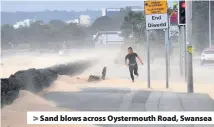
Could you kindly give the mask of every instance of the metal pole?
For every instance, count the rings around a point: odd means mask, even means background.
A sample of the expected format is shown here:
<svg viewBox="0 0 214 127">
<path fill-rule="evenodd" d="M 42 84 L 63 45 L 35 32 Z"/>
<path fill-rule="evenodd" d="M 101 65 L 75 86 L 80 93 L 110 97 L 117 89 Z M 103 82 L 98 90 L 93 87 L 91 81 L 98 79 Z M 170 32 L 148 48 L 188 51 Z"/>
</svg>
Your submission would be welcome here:
<svg viewBox="0 0 214 127">
<path fill-rule="evenodd" d="M 147 83 L 149 89 L 150 87 L 150 50 L 149 37 L 149 32 L 147 29 L 146 33 L 147 31 Z"/>
<path fill-rule="evenodd" d="M 188 46 L 187 48 L 188 52 L 187 54 L 188 58 L 187 56 L 188 60 L 188 72 L 187 87 L 187 92 L 189 93 L 193 93 L 193 71 L 192 56 L 192 1 L 186 1 L 187 5 L 186 3 L 187 6 L 186 11 L 186 22 L 187 20 L 186 24 L 187 28 L 186 26 L 187 42 Z"/>
<path fill-rule="evenodd" d="M 183 76 L 183 48 L 182 43 L 183 45 L 182 41 L 183 43 L 182 38 L 182 34 L 180 33 L 184 32 L 182 30 L 182 26 L 180 27 L 179 25 L 179 27 L 178 31 L 179 29 L 178 34 L 179 34 L 178 37 L 178 42 L 180 46 L 180 76 Z"/>
<path fill-rule="evenodd" d="M 186 33 L 186 26 L 184 26 L 186 25 L 182 26 L 183 30 L 183 43 L 184 49 L 183 47 L 184 55 L 184 67 L 185 79 L 185 83 L 187 80 L 187 52 L 186 48 L 187 50 L 186 43 L 186 36 L 187 38 Z"/>
<path fill-rule="evenodd" d="M 171 68 L 170 70 L 170 65 L 171 51 L 171 46 L 170 39 L 170 35 L 169 31 L 170 33 L 169 29 L 171 25 L 170 24 L 170 17 L 169 15 L 168 22 L 168 28 L 167 32 L 168 36 L 167 35 L 168 47 L 168 54 L 169 52 L 168 58 L 169 56 L 168 61 L 168 72 L 169 70 L 168 74 L 170 77 L 170 72 Z"/>
<path fill-rule="evenodd" d="M 212 30 L 211 25 L 211 0 L 209 0 L 209 45 L 210 49 L 212 46 L 212 42 L 211 37 L 212 39 L 211 32 L 211 28 Z"/>
<path fill-rule="evenodd" d="M 169 29 L 165 29 L 165 52 L 166 66 L 166 88 L 168 88 L 169 84 L 169 76 L 168 71 L 169 73 L 169 68 L 168 63 L 169 65 L 168 58 L 169 58 L 168 53 L 168 45 L 169 47 L 168 40 L 168 33 Z"/>
</svg>

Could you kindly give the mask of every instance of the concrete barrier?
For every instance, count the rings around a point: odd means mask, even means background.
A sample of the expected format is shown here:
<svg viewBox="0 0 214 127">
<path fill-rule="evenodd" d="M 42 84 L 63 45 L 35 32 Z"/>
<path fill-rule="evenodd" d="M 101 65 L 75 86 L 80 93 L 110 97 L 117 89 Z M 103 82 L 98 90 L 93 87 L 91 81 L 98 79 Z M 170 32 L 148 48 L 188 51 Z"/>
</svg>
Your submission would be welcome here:
<svg viewBox="0 0 214 127">
<path fill-rule="evenodd" d="M 94 65 L 95 60 L 94 62 L 93 60 L 93 64 L 89 61 L 81 61 L 73 63 L 58 65 L 53 67 L 42 69 L 34 69 L 34 68 L 26 70 L 15 72 L 17 73 L 13 74 L 8 78 L 1 79 L 1 107 L 3 107 L 12 103 L 19 95 L 19 90 L 26 90 L 31 92 L 36 93 L 48 87 L 52 84 L 53 81 L 57 79 L 58 75 L 74 75 L 79 74 L 89 67 L 93 65 Z"/>
</svg>

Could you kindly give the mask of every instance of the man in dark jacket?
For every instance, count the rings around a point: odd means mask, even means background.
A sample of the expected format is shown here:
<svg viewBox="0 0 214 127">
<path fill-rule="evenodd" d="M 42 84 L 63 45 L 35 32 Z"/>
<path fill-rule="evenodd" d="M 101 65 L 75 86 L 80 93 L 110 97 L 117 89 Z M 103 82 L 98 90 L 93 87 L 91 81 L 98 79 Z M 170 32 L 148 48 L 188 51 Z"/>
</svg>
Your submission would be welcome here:
<svg viewBox="0 0 214 127">
<path fill-rule="evenodd" d="M 133 83 L 134 81 L 134 77 L 133 73 L 137 76 L 139 76 L 138 71 L 138 67 L 136 59 L 137 57 L 142 65 L 143 65 L 143 63 L 141 59 L 140 58 L 137 53 L 134 53 L 132 47 L 129 47 L 128 49 L 128 53 L 125 58 L 125 63 L 128 67 L 129 66 L 130 75 Z M 127 63 L 127 58 L 129 61 L 128 65 Z"/>
</svg>

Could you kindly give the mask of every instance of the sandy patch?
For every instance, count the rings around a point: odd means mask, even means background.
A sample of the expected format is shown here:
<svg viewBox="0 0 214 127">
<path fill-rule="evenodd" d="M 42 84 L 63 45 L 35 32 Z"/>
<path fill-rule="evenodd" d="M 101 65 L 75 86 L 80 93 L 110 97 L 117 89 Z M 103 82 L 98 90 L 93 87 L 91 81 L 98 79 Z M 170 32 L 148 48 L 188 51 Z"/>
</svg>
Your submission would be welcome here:
<svg viewBox="0 0 214 127">
<path fill-rule="evenodd" d="M 162 91 L 187 92 L 186 91 L 186 86 L 184 83 L 180 82 L 174 83 L 170 83 L 169 88 L 170 89 L 165 89 L 165 83 L 162 81 L 152 81 L 151 84 L 151 88 L 147 88 L 147 82 L 138 80 L 134 83 L 130 83 L 132 82 L 130 80 L 118 79 L 107 79 L 102 81 L 89 83 L 87 81 L 87 76 L 83 77 L 72 77 L 63 75 L 58 77 L 58 78 L 53 84 L 50 88 L 45 89 L 43 92 L 60 91 L 65 91 L 76 92 L 80 91 L 80 88 L 95 87 L 102 87 L 123 88 L 128 88 L 141 90 Z M 26 122 L 26 115 L 27 111 L 72 111 L 70 110 L 61 108 L 57 108 L 54 103 L 45 100 L 39 96 L 25 91 L 21 91 L 20 93 L 20 97 L 11 105 L 7 106 L 1 110 L 2 114 L 2 127 L 56 127 L 68 127 L 66 126 L 73 127 L 97 127 L 99 126 L 89 125 L 27 125 Z M 213 85 L 205 84 L 207 85 L 196 84 L 194 88 L 195 93 L 202 93 L 209 94 L 214 100 L 214 93 L 213 91 L 214 87 Z"/>
<path fill-rule="evenodd" d="M 186 93 L 187 91 L 187 87 L 186 83 L 182 82 L 169 82 L 169 87 L 170 88 L 166 89 L 165 81 L 151 81 L 150 88 L 147 87 L 147 81 L 137 80 L 133 83 L 132 84 L 131 80 L 121 79 L 115 79 L 111 78 L 113 79 L 108 79 L 97 82 L 87 83 L 84 83 L 84 85 L 76 83 L 77 84 L 73 84 L 77 87 L 81 86 L 82 87 L 101 87 L 122 88 L 139 89 L 155 91 L 166 91 L 181 92 Z M 212 98 L 214 99 L 214 84 L 194 84 L 194 93 L 202 93 L 207 94 Z M 78 77 L 81 79 L 86 81 L 84 82 L 87 82 L 87 79 L 84 77 Z"/>
<path fill-rule="evenodd" d="M 44 92 L 60 91 L 64 92 L 65 91 L 76 92 L 81 90 L 74 84 L 83 83 L 85 83 L 87 80 L 83 78 L 81 79 L 77 77 L 73 77 L 62 75 L 64 76 L 59 76 L 57 80 L 52 84 L 52 86 L 44 90 L 37 95 L 31 93 L 27 91 L 20 91 L 20 93 L 19 98 L 15 100 L 13 104 L 6 106 L 2 109 L 1 108 L 1 113 L 2 127 L 98 127 L 94 125 L 27 125 L 27 111 L 71 111 L 71 109 L 67 109 L 61 108 L 56 107 L 54 103 L 46 100 L 39 96 L 40 95 L 46 93 Z"/>
<path fill-rule="evenodd" d="M 166 91 L 181 92 L 186 93 L 187 91 L 187 87 L 186 83 L 179 81 L 181 82 L 177 82 L 169 81 L 169 87 L 170 88 L 166 89 L 165 81 L 162 80 L 158 81 L 151 81 L 150 88 L 147 87 L 147 82 L 142 80 L 137 80 L 133 83 L 132 84 L 131 80 L 114 78 L 108 78 L 105 80 L 98 81 L 94 82 L 88 82 L 88 76 L 76 76 L 72 77 L 63 75 L 56 80 L 57 88 L 61 86 L 59 85 L 63 83 L 65 87 L 58 88 L 61 89 L 63 91 L 69 91 L 80 90 L 80 88 L 95 87 L 101 87 L 106 88 L 104 87 L 119 88 L 125 88 L 146 90 L 157 91 Z M 212 98 L 214 99 L 214 93 L 213 88 L 214 90 L 214 84 L 201 84 L 195 83 L 194 86 L 194 92 L 197 93 L 202 93 L 207 94 Z"/>
<path fill-rule="evenodd" d="M 94 127 L 96 126 L 88 125 L 27 125 L 27 111 L 70 111 L 70 110 L 59 108 L 58 108 L 52 103 L 45 100 L 39 96 L 38 96 L 26 91 L 21 91 L 20 93 L 20 97 L 17 99 L 15 101 L 12 105 L 9 105 L 1 109 L 1 119 L 2 127 L 60 127 L 83 127 Z"/>
<path fill-rule="evenodd" d="M 151 88 L 147 89 L 147 82 L 138 80 L 137 79 L 135 83 L 131 83 L 131 80 L 121 79 L 118 78 L 116 79 L 113 78 L 98 82 L 94 82 L 90 83 L 87 83 L 88 75 L 79 77 L 72 77 L 63 75 L 58 77 L 58 78 L 51 86 L 40 93 L 56 91 L 77 92 L 81 90 L 81 88 L 94 87 L 104 87 L 123 88 L 140 89 L 156 91 L 169 91 L 182 92 L 186 92 L 186 87 L 185 83 L 181 82 L 169 82 L 170 89 L 165 89 L 165 81 L 151 81 Z M 26 111 L 67 111 L 67 109 L 57 108 L 54 103 L 45 100 L 39 96 L 25 91 L 21 91 L 20 96 L 12 105 L 7 106 L 1 110 L 2 114 L 2 127 L 29 127 L 33 126 L 38 127 L 62 127 L 66 126 L 73 127 L 83 127 L 83 125 L 26 125 Z M 4 60 L 3 60 L 1 68 L 2 74 L 1 72 L 1 77 L 8 77 L 19 70 L 23 70 L 31 68 L 43 68 L 59 64 L 65 64 L 72 61 L 81 59 L 85 58 L 94 57 L 98 55 L 103 57 L 104 56 L 113 56 L 115 55 L 114 51 L 111 55 L 103 55 L 104 54 L 103 50 L 99 51 L 86 51 L 77 56 L 77 52 L 74 56 L 44 55 L 40 56 L 18 56 Z M 195 89 L 193 90 L 197 93 L 205 93 L 210 95 L 214 100 L 214 84 L 195 84 Z M 92 68 L 91 71 L 87 70 L 85 71 L 89 74 L 93 74 L 97 71 L 100 75 L 103 66 L 112 62 L 111 58 L 105 59 L 107 60 L 103 60 L 100 64 L 99 69 L 95 70 L 97 68 Z M 208 76 L 206 75 L 212 76 L 211 73 L 206 72 L 212 69 L 208 68 L 208 69 L 203 68 L 197 71 L 198 76 L 203 78 Z M 164 69 L 159 71 L 158 76 L 162 76 Z M 90 125 L 84 125 L 84 127 L 90 127 Z M 200 71 L 204 71 L 203 75 Z M 157 63 L 160 64 L 162 67 L 162 63 Z"/>
</svg>

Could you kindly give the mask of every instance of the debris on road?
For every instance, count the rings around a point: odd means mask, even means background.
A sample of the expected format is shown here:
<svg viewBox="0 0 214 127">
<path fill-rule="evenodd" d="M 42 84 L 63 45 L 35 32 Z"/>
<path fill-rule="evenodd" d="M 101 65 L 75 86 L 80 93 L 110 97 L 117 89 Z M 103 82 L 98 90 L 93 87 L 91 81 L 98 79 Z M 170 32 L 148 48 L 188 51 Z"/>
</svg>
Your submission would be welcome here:
<svg viewBox="0 0 214 127">
<path fill-rule="evenodd" d="M 94 75 L 90 75 L 88 79 L 88 82 L 98 81 L 102 79 L 103 80 L 105 80 L 106 74 L 106 66 L 105 66 L 102 71 L 102 76 L 101 77 L 99 76 Z"/>
<path fill-rule="evenodd" d="M 100 77 L 99 76 L 91 75 L 90 74 L 88 81 L 89 82 L 95 81 L 99 81 L 100 79 Z"/>
</svg>

